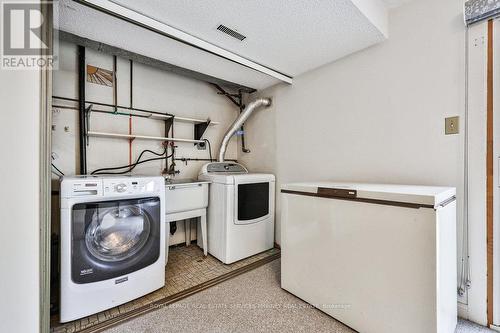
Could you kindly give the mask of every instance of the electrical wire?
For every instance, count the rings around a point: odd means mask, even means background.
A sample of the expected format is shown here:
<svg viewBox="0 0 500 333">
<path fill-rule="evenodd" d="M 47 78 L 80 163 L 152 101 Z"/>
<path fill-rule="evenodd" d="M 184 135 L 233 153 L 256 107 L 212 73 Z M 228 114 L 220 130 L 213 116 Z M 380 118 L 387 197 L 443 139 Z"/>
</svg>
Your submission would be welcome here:
<svg viewBox="0 0 500 333">
<path fill-rule="evenodd" d="M 213 162 L 212 154 L 212 150 L 210 141 L 208 139 L 204 139 L 204 141 L 208 144 L 209 150 L 208 148 L 209 152 L 210 161 Z"/>
<path fill-rule="evenodd" d="M 213 162 L 214 160 L 212 156 L 212 150 L 210 141 L 207 139 L 203 139 L 207 144 L 208 145 L 209 159 L 199 158 L 188 158 L 184 157 L 180 158 L 174 158 L 174 160 L 179 161 L 181 161 L 187 164 L 188 161 L 206 161 Z M 233 160 L 229 159 L 226 161 L 232 161 L 236 162 L 238 160 Z"/>
<path fill-rule="evenodd" d="M 52 163 L 51 162 L 51 166 L 60 174 L 58 174 L 54 172 L 53 173 L 59 176 L 64 176 L 64 173 L 59 169 Z"/>
<path fill-rule="evenodd" d="M 100 174 L 124 174 L 132 171 L 137 165 L 152 161 L 158 160 L 165 159 L 164 155 L 167 153 L 167 147 L 165 147 L 162 153 L 158 153 L 147 149 L 142 151 L 136 161 L 136 162 L 131 164 L 122 166 L 116 167 L 103 168 L 95 170 L 91 173 L 91 175 Z M 146 153 L 146 152 L 151 153 L 157 156 L 162 156 L 157 158 L 152 158 L 141 161 L 142 156 Z M 108 171 L 124 169 L 124 168 L 128 168 L 128 170 L 117 172 L 106 172 Z M 168 155 L 167 158 L 172 156 L 173 155 Z"/>
<path fill-rule="evenodd" d="M 173 151 L 170 155 L 165 156 L 167 153 L 168 147 L 165 147 L 162 153 L 158 153 L 147 149 L 142 151 L 137 159 L 135 163 L 130 164 L 122 166 L 97 169 L 90 173 L 92 175 L 107 174 L 125 174 L 130 172 L 138 165 L 148 162 L 165 159 L 165 157 L 168 158 L 175 156 Z M 211 143 L 208 139 L 204 139 L 208 146 L 210 161 L 214 161 L 213 159 Z M 152 158 L 140 161 L 145 153 L 150 153 L 160 157 L 157 158 Z M 129 168 L 124 171 L 113 172 L 109 172 L 116 170 L 125 169 L 123 168 Z"/>
<path fill-rule="evenodd" d="M 141 161 L 139 161 L 130 165 L 124 166 L 120 168 L 129 167 L 131 167 L 129 169 L 124 171 L 118 172 L 103 172 L 103 170 L 96 172 L 97 170 L 91 174 L 94 174 L 92 175 L 111 174 L 117 174 L 115 175 L 125 174 L 130 172 L 138 165 L 148 162 L 159 160 L 163 160 L 166 158 L 162 156 L 163 157 L 160 157 L 152 158 Z M 170 155 L 166 157 L 168 158 L 172 156 L 173 155 Z"/>
<path fill-rule="evenodd" d="M 133 163 L 128 165 L 117 167 L 102 168 L 100 169 L 95 170 L 90 174 L 95 174 L 102 171 L 111 170 L 118 170 L 120 169 L 132 167 L 135 163 Z M 151 153 L 157 156 L 161 156 L 165 155 L 166 151 L 166 147 L 162 153 L 157 153 L 151 150 L 149 150 L 147 149 L 142 151 L 136 161 L 136 163 L 139 162 L 143 155 L 147 152 Z"/>
</svg>

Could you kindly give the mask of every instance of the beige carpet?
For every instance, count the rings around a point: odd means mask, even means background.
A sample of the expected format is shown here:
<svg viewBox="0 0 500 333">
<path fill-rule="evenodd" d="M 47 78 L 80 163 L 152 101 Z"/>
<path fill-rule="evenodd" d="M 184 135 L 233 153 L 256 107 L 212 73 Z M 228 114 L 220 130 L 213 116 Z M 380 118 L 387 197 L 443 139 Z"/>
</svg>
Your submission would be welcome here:
<svg viewBox="0 0 500 333">
<path fill-rule="evenodd" d="M 58 315 L 52 316 L 51 333 L 77 333 L 82 330 L 86 329 L 90 329 L 113 319 L 118 318 L 144 306 L 148 306 L 154 302 L 176 294 L 185 290 L 246 266 L 250 264 L 278 253 L 279 249 L 271 249 L 253 256 L 229 265 L 225 265 L 215 258 L 210 255 L 205 258 L 202 251 L 199 247 L 193 245 L 188 247 L 182 246 L 174 246 L 170 248 L 168 264 L 166 268 L 166 282 L 165 286 L 152 293 L 145 296 L 124 304 L 96 314 L 63 324 L 60 324 Z"/>
<path fill-rule="evenodd" d="M 192 296 L 174 304 L 157 310 L 106 331 L 106 333 L 125 333 L 188 332 L 313 332 L 350 333 L 354 331 L 281 289 L 279 282 L 280 261 L 276 261 Z M 456 333 L 479 333 L 494 332 L 466 321 L 460 321 Z"/>
</svg>

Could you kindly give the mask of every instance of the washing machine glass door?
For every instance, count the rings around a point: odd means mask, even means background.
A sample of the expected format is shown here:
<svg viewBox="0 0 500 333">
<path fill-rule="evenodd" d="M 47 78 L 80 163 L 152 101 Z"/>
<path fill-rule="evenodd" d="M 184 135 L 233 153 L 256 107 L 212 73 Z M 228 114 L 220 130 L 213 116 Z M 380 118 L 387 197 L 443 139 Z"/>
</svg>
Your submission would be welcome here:
<svg viewBox="0 0 500 333">
<path fill-rule="evenodd" d="M 118 200 L 84 203 L 74 205 L 72 211 L 71 265 L 72 273 L 72 280 L 76 283 L 89 283 L 117 277 L 133 272 L 150 265 L 159 259 L 161 244 L 161 208 L 160 199 L 156 197 L 124 200 Z"/>
<path fill-rule="evenodd" d="M 139 251 L 145 244 L 149 236 L 151 227 L 151 222 L 150 218 L 139 205 L 117 205 L 109 208 L 97 209 L 92 217 L 92 221 L 86 231 L 85 239 L 88 250 L 97 258 L 104 261 L 120 261 L 129 258 Z"/>
</svg>

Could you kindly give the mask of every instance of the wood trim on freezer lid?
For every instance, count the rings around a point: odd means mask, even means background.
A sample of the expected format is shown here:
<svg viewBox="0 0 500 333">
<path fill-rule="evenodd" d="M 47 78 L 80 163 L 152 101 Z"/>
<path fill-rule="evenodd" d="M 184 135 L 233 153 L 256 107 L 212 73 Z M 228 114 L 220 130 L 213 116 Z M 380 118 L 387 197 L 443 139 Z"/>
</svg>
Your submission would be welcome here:
<svg viewBox="0 0 500 333">
<path fill-rule="evenodd" d="M 351 201 L 382 205 L 394 206 L 408 208 L 416 209 L 423 208 L 429 208 L 434 209 L 438 207 L 443 207 L 448 204 L 456 200 L 455 196 L 435 206 L 433 205 L 413 203 L 394 201 L 375 199 L 352 197 L 341 195 L 337 195 L 325 194 L 324 192 L 318 193 L 311 192 L 297 191 L 282 189 L 281 193 L 314 197 L 326 198 L 331 199 Z"/>
<path fill-rule="evenodd" d="M 493 324 L 493 238 L 493 158 L 493 85 L 493 20 L 488 20 L 488 27 L 487 62 L 487 131 L 486 135 L 487 145 L 486 168 L 486 211 L 487 235 L 486 239 L 487 245 L 487 319 L 488 325 Z"/>
</svg>

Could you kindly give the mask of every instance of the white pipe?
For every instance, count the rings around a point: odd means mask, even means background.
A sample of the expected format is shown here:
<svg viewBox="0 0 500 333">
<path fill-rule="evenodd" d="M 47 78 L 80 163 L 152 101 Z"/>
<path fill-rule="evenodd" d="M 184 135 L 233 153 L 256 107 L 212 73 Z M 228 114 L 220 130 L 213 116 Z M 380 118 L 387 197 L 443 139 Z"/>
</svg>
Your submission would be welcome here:
<svg viewBox="0 0 500 333">
<path fill-rule="evenodd" d="M 229 128 L 226 133 L 221 144 L 219 152 L 218 162 L 224 162 L 224 157 L 229 141 L 234 134 L 243 124 L 257 108 L 264 106 L 265 107 L 269 107 L 272 102 L 270 98 L 261 98 L 252 102 L 244 109 L 240 115 Z"/>
<path fill-rule="evenodd" d="M 149 140 L 166 141 L 181 142 L 194 143 L 202 143 L 205 141 L 203 140 L 184 139 L 180 138 L 162 137 L 152 136 L 138 135 L 120 134 L 116 133 L 100 132 L 88 131 L 87 134 L 88 136 L 97 137 L 108 137 L 115 138 L 138 139 L 144 139 Z"/>
</svg>

